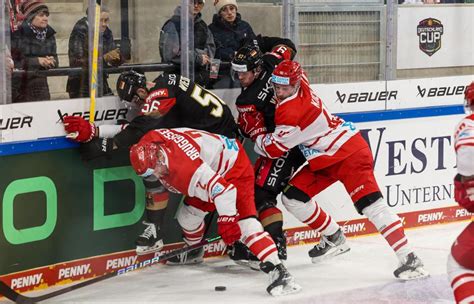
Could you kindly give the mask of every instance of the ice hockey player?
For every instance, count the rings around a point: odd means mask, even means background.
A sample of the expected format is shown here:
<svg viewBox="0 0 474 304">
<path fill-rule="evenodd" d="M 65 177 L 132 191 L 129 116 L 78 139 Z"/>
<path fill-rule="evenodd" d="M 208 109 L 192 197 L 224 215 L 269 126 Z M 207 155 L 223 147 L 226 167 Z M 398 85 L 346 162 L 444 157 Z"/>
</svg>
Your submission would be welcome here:
<svg viewBox="0 0 474 304">
<path fill-rule="evenodd" d="M 185 128 L 161 129 L 148 132 L 130 151 L 130 161 L 137 174 L 144 177 L 154 175 L 169 191 L 186 195 L 185 203 L 178 212 L 177 219 L 182 229 L 184 242 L 189 245 L 197 243 L 203 238 L 205 227 L 204 218 L 207 213 L 216 210 L 218 214 L 217 229 L 224 242 L 229 246 L 239 239 L 262 261 L 261 269 L 270 275 L 270 284 L 267 289 L 268 293 L 275 296 L 298 292 L 301 288 L 294 280 L 278 257 L 276 245 L 257 219 L 254 198 L 254 175 L 251 164 L 242 146 L 237 140 L 206 132 Z M 195 252 L 190 252 L 171 262 L 179 262 L 183 259 L 192 259 Z M 203 251 L 202 247 L 193 251 Z"/>
<path fill-rule="evenodd" d="M 138 142 L 143 135 L 150 130 L 158 128 L 188 127 L 200 129 L 234 138 L 237 133 L 237 126 L 229 108 L 222 100 L 211 92 L 201 87 L 185 77 L 173 74 L 162 74 L 152 82 L 147 82 L 144 75 L 134 71 L 125 71 L 119 77 L 117 83 L 117 92 L 120 99 L 126 103 L 129 108 L 134 109 L 138 108 L 141 113 L 128 124 L 116 125 L 102 125 L 98 126 L 78 116 L 66 116 L 63 120 L 65 128 L 69 138 L 81 144 L 80 150 L 84 159 L 89 160 L 99 157 L 114 155 L 114 150 L 125 149 L 127 154 L 130 146 Z M 150 176 L 144 180 L 146 191 L 146 213 L 145 230 L 135 241 L 137 254 L 144 254 L 161 250 L 163 246 L 160 225 L 163 221 L 169 194 L 156 178 Z"/>
<path fill-rule="evenodd" d="M 459 123 L 455 131 L 454 138 L 454 142 L 457 160 L 457 169 L 458 173 L 455 177 L 454 181 L 455 193 L 455 200 L 469 212 L 474 213 L 474 81 L 465 89 L 465 110 L 468 115 Z M 453 290 L 456 303 L 474 303 L 474 224 L 472 221 L 457 238 L 452 246 L 447 265 L 448 276 Z"/>
<path fill-rule="evenodd" d="M 292 59 L 296 53 L 294 44 L 288 39 L 258 36 L 257 38 L 238 50 L 232 61 L 232 69 L 234 78 L 238 78 L 243 89 L 235 102 L 239 113 L 238 122 L 241 130 L 249 129 L 253 121 L 252 117 L 257 113 L 262 116 L 265 123 L 261 130 L 255 130 L 249 134 L 244 134 L 254 142 L 256 131 L 273 132 L 275 127 L 274 121 L 275 105 L 273 98 L 273 88 L 271 84 L 271 74 L 276 65 L 285 59 Z M 297 147 L 286 152 L 280 157 L 274 160 L 261 155 L 257 160 L 255 166 L 256 177 L 255 188 L 255 198 L 259 218 L 265 230 L 270 233 L 278 248 L 280 258 L 285 260 L 287 256 L 286 251 L 286 239 L 283 232 L 283 220 L 282 213 L 277 206 L 277 197 L 285 188 L 290 177 L 306 160 Z M 326 247 L 332 251 L 327 253 L 326 257 L 342 253 L 348 250 L 347 244 L 341 244 L 335 248 Z M 243 263 L 244 257 L 236 245 L 234 251 L 228 255 L 239 263 Z M 326 229 L 332 234 L 339 233 L 343 242 L 345 238 L 336 225 Z M 250 265 L 253 269 L 251 256 L 250 256 Z"/>
<path fill-rule="evenodd" d="M 277 104 L 275 112 L 275 130 L 271 133 L 257 132 L 255 148 L 256 152 L 267 157 L 274 158 L 279 157 L 292 148 L 298 146 L 309 163 L 292 177 L 282 196 L 283 205 L 299 220 L 306 223 L 312 223 L 311 227 L 318 226 L 323 230 L 334 222 L 311 198 L 335 182 L 340 181 L 348 192 L 358 212 L 368 217 L 389 244 L 401 263 L 394 273 L 397 278 L 407 280 L 427 277 L 428 273 L 423 267 L 421 260 L 417 257 L 408 243 L 400 218 L 389 210 L 382 196 L 373 173 L 373 159 L 369 146 L 353 124 L 333 115 L 325 109 L 324 105 L 311 89 L 308 80 L 299 63 L 289 60 L 284 60 L 273 70 L 272 79 Z M 324 254 L 327 246 L 338 245 L 339 237 L 330 238 L 323 236 L 320 244 L 315 246 L 309 253 L 310 257 L 317 258 Z M 265 122 L 260 117 L 254 116 L 255 126 L 245 132 L 250 133 L 263 127 Z"/>
</svg>

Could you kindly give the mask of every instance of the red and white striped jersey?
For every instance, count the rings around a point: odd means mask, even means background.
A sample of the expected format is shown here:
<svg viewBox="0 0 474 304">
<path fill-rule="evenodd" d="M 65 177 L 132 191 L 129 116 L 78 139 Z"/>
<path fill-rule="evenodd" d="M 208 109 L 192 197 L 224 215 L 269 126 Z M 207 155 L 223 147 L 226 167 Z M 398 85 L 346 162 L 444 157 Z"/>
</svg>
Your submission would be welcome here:
<svg viewBox="0 0 474 304">
<path fill-rule="evenodd" d="M 275 114 L 275 132 L 258 136 L 256 140 L 255 151 L 264 156 L 272 158 L 278 158 L 291 148 L 298 146 L 308 161 L 312 170 L 318 170 L 327 167 L 344 159 L 353 153 L 367 146 L 367 144 L 353 124 L 345 121 L 327 111 L 322 101 L 310 88 L 307 78 L 303 76 L 299 90 L 293 95 L 278 103 Z"/>
<path fill-rule="evenodd" d="M 464 176 L 474 176 L 474 114 L 471 114 L 463 119 L 456 128 L 454 136 L 454 143 L 457 159 L 457 167 L 458 173 Z"/>
<path fill-rule="evenodd" d="M 245 153 L 238 142 L 234 139 L 230 139 L 222 135 L 214 134 L 204 131 L 186 128 L 178 128 L 176 129 L 159 129 L 148 132 L 139 142 L 156 142 L 165 153 L 166 160 L 165 162 L 169 173 L 159 177 L 160 182 L 171 192 L 180 193 L 192 197 L 196 197 L 206 202 L 215 203 L 219 215 L 236 215 L 236 188 L 225 180 L 225 176 L 231 172 L 233 167 L 239 160 L 239 153 Z"/>
</svg>

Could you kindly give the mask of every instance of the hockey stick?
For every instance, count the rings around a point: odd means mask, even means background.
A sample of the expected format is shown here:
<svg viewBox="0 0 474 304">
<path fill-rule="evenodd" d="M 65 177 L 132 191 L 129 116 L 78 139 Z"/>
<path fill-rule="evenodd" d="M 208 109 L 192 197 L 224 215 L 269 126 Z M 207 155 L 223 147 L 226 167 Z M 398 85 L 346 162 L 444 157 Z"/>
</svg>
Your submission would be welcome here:
<svg viewBox="0 0 474 304">
<path fill-rule="evenodd" d="M 86 281 L 49 293 L 39 296 L 32 297 L 24 296 L 15 291 L 2 281 L 0 281 L 0 295 L 4 296 L 15 303 L 32 304 L 64 294 L 83 287 L 88 286 L 101 281 L 143 268 L 165 261 L 175 256 L 192 250 L 200 248 L 206 245 L 220 240 L 221 236 L 218 236 L 213 238 L 205 239 L 196 244 L 177 249 L 165 254 L 126 267 Z"/>
<path fill-rule="evenodd" d="M 93 44 L 92 63 L 90 85 L 90 100 L 89 117 L 89 121 L 93 123 L 95 119 L 95 112 L 96 98 L 98 83 L 98 57 L 99 49 L 98 51 L 99 45 L 100 22 L 101 4 L 101 0 L 96 0 L 95 11 Z"/>
</svg>

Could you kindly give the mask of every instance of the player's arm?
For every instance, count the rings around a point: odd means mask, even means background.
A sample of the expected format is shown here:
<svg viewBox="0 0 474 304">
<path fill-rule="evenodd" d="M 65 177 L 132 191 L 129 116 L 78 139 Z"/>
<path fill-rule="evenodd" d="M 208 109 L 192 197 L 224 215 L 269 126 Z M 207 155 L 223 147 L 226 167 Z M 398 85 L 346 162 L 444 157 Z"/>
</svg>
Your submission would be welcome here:
<svg viewBox="0 0 474 304">
<path fill-rule="evenodd" d="M 233 184 L 226 181 L 225 178 L 220 175 L 210 168 L 204 161 L 195 172 L 189 185 L 189 190 L 190 194 L 210 203 L 214 203 L 218 214 L 217 225 L 219 235 L 221 235 L 225 243 L 229 245 L 233 243 L 241 237 L 241 231 L 238 222 L 238 215 L 236 203 L 237 197 L 237 190 Z"/>
<path fill-rule="evenodd" d="M 276 125 L 274 133 L 261 134 L 256 137 L 255 142 L 254 150 L 259 154 L 266 157 L 271 158 L 278 158 L 280 157 L 289 150 L 299 144 L 299 140 L 301 132 L 300 128 L 298 126 L 288 125 Z"/>
<path fill-rule="evenodd" d="M 461 123 L 456 134 L 455 139 L 456 139 L 455 146 L 457 161 L 457 169 L 458 173 L 454 179 L 455 193 L 455 199 L 459 204 L 470 212 L 474 212 L 474 121 L 470 119 L 464 119 Z"/>
<path fill-rule="evenodd" d="M 175 97 L 170 92 L 169 88 L 163 87 L 159 87 L 155 86 L 155 87 L 151 89 L 142 107 L 141 112 L 143 115 L 152 117 L 157 118 L 161 117 L 167 114 L 175 105 L 177 101 Z"/>
</svg>

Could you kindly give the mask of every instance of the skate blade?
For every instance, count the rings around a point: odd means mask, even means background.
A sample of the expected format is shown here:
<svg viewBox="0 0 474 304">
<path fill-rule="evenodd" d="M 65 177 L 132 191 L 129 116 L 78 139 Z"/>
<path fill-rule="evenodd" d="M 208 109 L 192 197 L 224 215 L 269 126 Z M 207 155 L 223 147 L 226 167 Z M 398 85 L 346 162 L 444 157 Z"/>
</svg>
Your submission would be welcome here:
<svg viewBox="0 0 474 304">
<path fill-rule="evenodd" d="M 163 242 L 160 240 L 152 246 L 137 246 L 136 249 L 136 254 L 139 255 L 144 255 L 161 251 L 164 246 Z"/>
<path fill-rule="evenodd" d="M 402 281 L 419 280 L 427 278 L 430 276 L 429 272 L 424 269 L 425 268 L 419 267 L 417 268 L 412 270 L 408 270 L 403 272 L 398 275 L 397 279 L 401 280 Z"/>
<path fill-rule="evenodd" d="M 321 256 L 317 257 L 312 257 L 311 259 L 313 264 L 316 264 L 326 260 L 331 259 L 331 258 L 345 253 L 349 251 L 350 251 L 350 247 L 346 244 L 345 243 L 343 244 L 338 246 L 331 249 L 325 254 Z"/>
<path fill-rule="evenodd" d="M 277 286 L 268 292 L 273 296 L 276 297 L 283 296 L 291 294 L 300 292 L 302 289 L 302 287 L 296 283 L 292 282 L 286 285 L 282 286 L 284 285 Z"/>
</svg>

